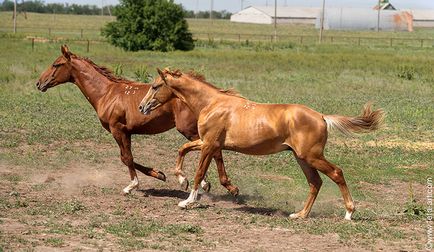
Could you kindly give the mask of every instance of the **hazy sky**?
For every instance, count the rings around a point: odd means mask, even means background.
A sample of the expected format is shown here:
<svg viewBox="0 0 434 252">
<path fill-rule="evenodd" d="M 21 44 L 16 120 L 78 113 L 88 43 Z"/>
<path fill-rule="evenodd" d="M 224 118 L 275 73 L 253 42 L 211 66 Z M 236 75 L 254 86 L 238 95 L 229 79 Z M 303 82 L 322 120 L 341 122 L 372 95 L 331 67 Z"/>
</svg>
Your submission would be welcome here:
<svg viewBox="0 0 434 252">
<path fill-rule="evenodd" d="M 434 9 L 434 0 L 389 0 L 397 9 Z M 333 7 L 367 7 L 365 8 L 373 7 L 379 0 L 326 0 L 326 6 Z M 214 0 L 214 10 L 226 10 L 232 12 L 236 12 L 240 10 L 241 6 L 241 0 Z M 197 10 L 209 10 L 210 6 L 210 0 L 175 0 L 176 3 L 181 3 L 186 9 L 195 10 L 197 5 Z M 277 0 L 278 6 L 283 6 L 285 3 L 290 6 L 320 7 L 322 3 L 322 0 Z M 82 4 L 93 4 L 101 6 L 102 1 L 105 4 L 118 4 L 120 0 L 93 0 L 89 1 L 81 0 L 45 0 L 46 3 L 65 3 L 63 2 Z M 245 7 L 253 5 L 274 5 L 274 0 L 243 0 L 243 6 Z"/>
</svg>

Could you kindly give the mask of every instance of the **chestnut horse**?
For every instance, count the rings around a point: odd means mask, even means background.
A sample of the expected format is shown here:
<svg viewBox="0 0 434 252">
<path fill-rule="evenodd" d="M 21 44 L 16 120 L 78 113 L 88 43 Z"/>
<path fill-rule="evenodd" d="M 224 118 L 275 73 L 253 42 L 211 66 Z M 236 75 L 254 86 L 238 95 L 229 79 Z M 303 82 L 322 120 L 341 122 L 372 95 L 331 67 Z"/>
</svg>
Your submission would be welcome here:
<svg viewBox="0 0 434 252">
<path fill-rule="evenodd" d="M 148 114 L 153 110 L 176 96 L 188 105 L 198 119 L 198 127 L 200 139 L 186 144 L 180 149 L 201 149 L 201 155 L 192 190 L 188 198 L 178 204 L 183 208 L 197 200 L 198 186 L 205 175 L 213 155 L 223 149 L 253 155 L 267 155 L 290 149 L 294 154 L 306 177 L 310 187 L 310 191 L 304 206 L 302 210 L 289 216 L 293 218 L 304 218 L 308 216 L 322 184 L 318 171 L 322 172 L 338 185 L 343 196 L 346 209 L 345 219 L 350 220 L 355 208 L 354 204 L 344 178 L 342 170 L 324 158 L 324 150 L 329 129 L 335 128 L 346 134 L 367 132 L 375 130 L 381 125 L 384 113 L 381 109 L 372 112 L 370 104 L 364 107 L 362 115 L 355 117 L 349 117 L 337 115 L 324 115 L 305 106 L 296 104 L 264 104 L 252 102 L 230 91 L 223 91 L 197 78 L 193 75 L 181 73 L 179 70 L 175 71 L 164 70 L 164 73 L 158 69 L 160 76 L 154 83 L 140 104 L 139 108 L 143 114 Z M 179 157 L 177 162 L 182 161 L 183 157 Z"/>
<path fill-rule="evenodd" d="M 108 69 L 98 66 L 89 59 L 82 58 L 70 52 L 66 45 L 60 48 L 62 53 L 47 70 L 42 73 L 40 78 L 36 85 L 39 90 L 43 92 L 50 88 L 63 83 L 71 82 L 77 85 L 83 94 L 94 108 L 103 127 L 111 133 L 119 146 L 120 150 L 121 160 L 128 167 L 131 180 L 130 184 L 122 190 L 125 194 L 138 187 L 138 181 L 136 169 L 149 176 L 165 181 L 166 177 L 162 172 L 152 168 L 146 167 L 134 162 L 131 147 L 131 134 L 155 134 L 164 132 L 174 127 L 189 140 L 198 140 L 197 120 L 191 110 L 182 102 L 178 99 L 170 99 L 150 116 L 144 116 L 136 110 L 140 100 L 150 88 L 150 84 L 137 83 L 114 76 Z M 238 194 L 238 188 L 232 185 L 226 174 L 221 152 L 216 152 L 214 156 L 217 165 L 220 181 L 232 194 Z M 182 187 L 187 191 L 188 181 L 181 170 L 174 171 Z M 202 186 L 207 192 L 210 188 L 210 184 L 202 181 Z M 183 151 L 182 155 L 187 154 Z"/>
</svg>

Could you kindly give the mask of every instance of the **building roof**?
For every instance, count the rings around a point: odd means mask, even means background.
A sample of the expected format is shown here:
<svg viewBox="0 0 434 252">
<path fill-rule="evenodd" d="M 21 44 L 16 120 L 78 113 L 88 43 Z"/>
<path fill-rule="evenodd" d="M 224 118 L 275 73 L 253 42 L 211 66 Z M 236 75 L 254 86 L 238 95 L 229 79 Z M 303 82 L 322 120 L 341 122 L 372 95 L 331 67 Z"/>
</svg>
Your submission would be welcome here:
<svg viewBox="0 0 434 252">
<path fill-rule="evenodd" d="M 381 10 L 397 10 L 392 4 L 388 2 L 385 2 L 380 4 L 381 8 Z M 378 10 L 378 5 L 377 5 L 372 9 L 377 10 Z"/>
<path fill-rule="evenodd" d="M 277 9 L 277 17 L 280 18 L 316 18 L 320 10 L 320 8 L 301 7 L 286 7 L 278 6 Z M 269 16 L 274 17 L 274 14 L 275 10 L 274 6 L 251 6 L 239 12 L 241 12 L 250 8 L 253 8 L 264 13 Z"/>
</svg>

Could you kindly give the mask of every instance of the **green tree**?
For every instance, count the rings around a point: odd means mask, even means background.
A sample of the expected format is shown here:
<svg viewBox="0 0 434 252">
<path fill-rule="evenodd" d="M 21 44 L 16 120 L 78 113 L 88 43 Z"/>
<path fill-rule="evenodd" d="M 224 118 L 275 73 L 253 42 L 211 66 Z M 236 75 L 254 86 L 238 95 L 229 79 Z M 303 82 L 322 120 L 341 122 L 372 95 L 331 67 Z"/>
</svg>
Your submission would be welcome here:
<svg viewBox="0 0 434 252">
<path fill-rule="evenodd" d="M 188 30 L 188 25 L 184 17 L 184 11 L 182 7 L 174 3 L 173 0 L 121 0 L 120 4 L 116 10 L 117 20 L 109 23 L 103 28 L 102 33 L 108 39 L 110 43 L 129 51 L 146 50 L 170 51 L 175 50 L 192 50 L 194 47 L 192 35 Z"/>
</svg>

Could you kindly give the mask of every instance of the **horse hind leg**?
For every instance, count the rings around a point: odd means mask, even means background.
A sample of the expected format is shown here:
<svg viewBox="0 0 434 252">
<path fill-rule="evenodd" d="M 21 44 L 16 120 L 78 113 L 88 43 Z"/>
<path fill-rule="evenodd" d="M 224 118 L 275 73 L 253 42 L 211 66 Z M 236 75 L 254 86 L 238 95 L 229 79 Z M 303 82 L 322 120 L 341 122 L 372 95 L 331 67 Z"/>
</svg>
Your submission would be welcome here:
<svg viewBox="0 0 434 252">
<path fill-rule="evenodd" d="M 340 168 L 326 160 L 323 156 L 320 158 L 310 158 L 306 159 L 307 163 L 316 169 L 320 171 L 329 177 L 333 181 L 337 184 L 340 190 L 343 197 L 346 210 L 345 219 L 350 221 L 355 210 L 355 207 L 350 193 L 347 185 L 342 171 Z"/>
<path fill-rule="evenodd" d="M 317 171 L 303 160 L 299 158 L 295 157 L 298 163 L 302 169 L 304 174 L 305 175 L 310 188 L 310 191 L 306 201 L 302 210 L 296 213 L 291 214 L 289 218 L 306 218 L 309 214 L 316 198 L 320 189 L 322 184 L 322 180 Z"/>
</svg>

